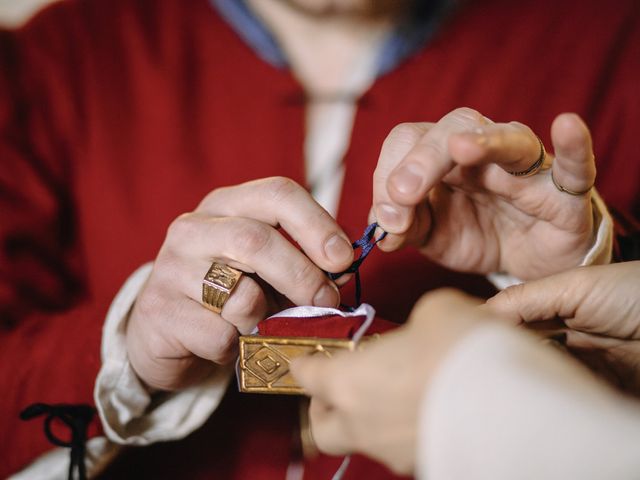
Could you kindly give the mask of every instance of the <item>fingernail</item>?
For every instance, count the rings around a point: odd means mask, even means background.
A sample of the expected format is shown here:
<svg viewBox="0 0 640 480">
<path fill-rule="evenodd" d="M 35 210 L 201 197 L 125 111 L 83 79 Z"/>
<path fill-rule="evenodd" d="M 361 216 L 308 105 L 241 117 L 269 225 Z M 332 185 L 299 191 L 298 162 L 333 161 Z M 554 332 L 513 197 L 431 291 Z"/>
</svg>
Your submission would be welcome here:
<svg viewBox="0 0 640 480">
<path fill-rule="evenodd" d="M 396 207 L 388 204 L 383 203 L 376 206 L 376 216 L 379 224 L 385 228 L 390 230 L 399 229 L 403 226 L 403 219 L 401 214 Z"/>
<path fill-rule="evenodd" d="M 474 133 L 475 141 L 478 145 L 485 146 L 488 142 L 488 138 L 485 132 L 482 128 L 476 128 L 473 133 Z"/>
<path fill-rule="evenodd" d="M 326 241 L 324 247 L 326 256 L 333 262 L 340 264 L 346 263 L 352 260 L 353 256 L 353 249 L 350 243 L 339 235 L 334 235 Z"/>
<path fill-rule="evenodd" d="M 339 295 L 337 287 L 332 283 L 330 284 L 326 284 L 319 289 L 315 296 L 313 300 L 313 305 L 320 307 L 337 307 L 339 300 Z"/>
<path fill-rule="evenodd" d="M 415 164 L 410 163 L 404 165 L 393 173 L 390 179 L 390 182 L 397 191 L 403 194 L 412 194 L 419 191 L 423 184 L 423 173 L 421 168 Z"/>
<path fill-rule="evenodd" d="M 453 134 L 453 136 L 463 139 L 467 141 L 473 142 L 480 146 L 488 145 L 489 139 L 487 134 L 483 128 L 478 127 L 472 130 L 466 131 L 461 132 Z"/>
</svg>

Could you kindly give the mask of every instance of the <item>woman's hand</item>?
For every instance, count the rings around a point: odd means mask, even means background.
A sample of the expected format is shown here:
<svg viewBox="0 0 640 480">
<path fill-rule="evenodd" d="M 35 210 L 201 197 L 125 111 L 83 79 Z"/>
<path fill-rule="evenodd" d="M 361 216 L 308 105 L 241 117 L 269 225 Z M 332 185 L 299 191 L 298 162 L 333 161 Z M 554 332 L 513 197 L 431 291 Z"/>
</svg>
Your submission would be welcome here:
<svg viewBox="0 0 640 480">
<path fill-rule="evenodd" d="M 462 108 L 448 114 L 435 124 L 418 123 L 398 125 L 385 140 L 374 176 L 372 217 L 390 234 L 379 246 L 385 251 L 395 250 L 406 244 L 416 245 L 430 259 L 452 269 L 479 273 L 506 272 L 522 279 L 535 279 L 578 266 L 594 243 L 594 225 L 590 187 L 594 184 L 596 172 L 589 130 L 575 114 L 564 114 L 557 117 L 551 128 L 555 158 L 550 153 L 541 157 L 541 143 L 529 127 L 519 123 L 495 123 L 474 110 Z M 507 172 L 524 172 L 541 162 L 540 168 L 532 176 L 515 176 Z M 557 185 L 581 195 L 573 195 L 559 190 L 552 181 L 552 173 Z"/>
<path fill-rule="evenodd" d="M 636 394 L 640 394 L 640 261 L 626 263 L 580 268 L 508 288 L 486 302 L 490 307 L 514 323 L 522 323 L 532 328 L 541 328 L 550 325 L 556 327 L 555 322 L 550 324 L 546 321 L 561 320 L 560 327 L 567 333 L 566 344 L 570 351 L 605 374 L 619 386 Z"/>
<path fill-rule="evenodd" d="M 445 290 L 424 295 L 415 306 L 406 325 L 377 339 L 369 340 L 359 352 L 340 352 L 330 359 L 320 356 L 295 359 L 291 366 L 292 374 L 311 398 L 310 415 L 313 438 L 320 450 L 333 455 L 342 455 L 359 452 L 383 462 L 397 473 L 410 474 L 414 469 L 419 404 L 433 375 L 451 348 L 480 323 L 491 318 L 491 312 L 476 307 L 479 301 L 458 292 Z"/>
</svg>

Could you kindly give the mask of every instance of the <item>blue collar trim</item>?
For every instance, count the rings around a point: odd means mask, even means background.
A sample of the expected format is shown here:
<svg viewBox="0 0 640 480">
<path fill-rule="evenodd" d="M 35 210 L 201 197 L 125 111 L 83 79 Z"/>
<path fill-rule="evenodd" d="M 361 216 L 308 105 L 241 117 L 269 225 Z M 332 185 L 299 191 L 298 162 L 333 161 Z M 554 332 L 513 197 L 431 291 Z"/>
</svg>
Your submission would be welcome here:
<svg viewBox="0 0 640 480">
<path fill-rule="evenodd" d="M 275 39 L 270 32 L 249 8 L 244 0 L 210 0 L 213 6 L 217 9 L 220 14 L 232 27 L 241 38 L 250 46 L 259 57 L 268 63 L 278 68 L 285 68 L 288 64 L 287 58 Z"/>
<path fill-rule="evenodd" d="M 424 11 L 407 22 L 400 25 L 391 33 L 383 44 L 379 53 L 377 72 L 377 77 L 390 72 L 406 59 L 415 53 L 429 41 L 455 5 L 456 0 L 432 0 L 428 3 L 423 0 L 421 4 Z M 249 45 L 260 58 L 277 68 L 284 68 L 288 67 L 288 61 L 283 51 L 276 40 L 267 28 L 250 9 L 244 0 L 210 0 L 213 6 L 242 39 Z"/>
</svg>

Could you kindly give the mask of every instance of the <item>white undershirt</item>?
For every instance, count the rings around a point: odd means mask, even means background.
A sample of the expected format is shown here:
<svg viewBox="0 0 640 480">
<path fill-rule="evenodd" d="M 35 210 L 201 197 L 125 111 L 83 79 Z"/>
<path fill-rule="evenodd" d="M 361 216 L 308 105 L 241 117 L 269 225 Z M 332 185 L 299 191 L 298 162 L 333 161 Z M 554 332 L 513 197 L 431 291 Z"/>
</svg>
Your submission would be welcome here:
<svg viewBox="0 0 640 480">
<path fill-rule="evenodd" d="M 307 184 L 312 187 L 312 195 L 332 216 L 336 217 L 341 193 L 345 170 L 343 160 L 349 144 L 357 106 L 356 101 L 371 85 L 375 79 L 379 47 L 383 40 L 382 36 L 376 39 L 376 43 L 362 52 L 345 79 L 342 91 L 338 93 L 343 99 L 331 101 L 311 97 L 306 113 L 306 133 L 304 149 Z"/>
</svg>

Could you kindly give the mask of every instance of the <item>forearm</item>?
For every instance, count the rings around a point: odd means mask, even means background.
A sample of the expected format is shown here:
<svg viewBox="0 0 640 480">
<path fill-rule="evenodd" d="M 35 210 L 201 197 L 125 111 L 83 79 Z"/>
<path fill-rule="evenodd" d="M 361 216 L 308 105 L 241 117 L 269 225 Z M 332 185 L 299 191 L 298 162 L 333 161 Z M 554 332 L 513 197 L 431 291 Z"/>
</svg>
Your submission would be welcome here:
<svg viewBox="0 0 640 480">
<path fill-rule="evenodd" d="M 483 327 L 462 341 L 449 356 L 437 374 L 424 400 L 420 422 L 420 442 L 417 461 L 419 476 L 430 480 L 480 478 L 493 480 L 519 478 L 566 479 L 634 478 L 640 470 L 640 445 L 637 441 L 640 430 L 640 408 L 594 379 L 591 374 L 557 352 L 550 351 L 520 333 L 501 326 Z"/>
</svg>

